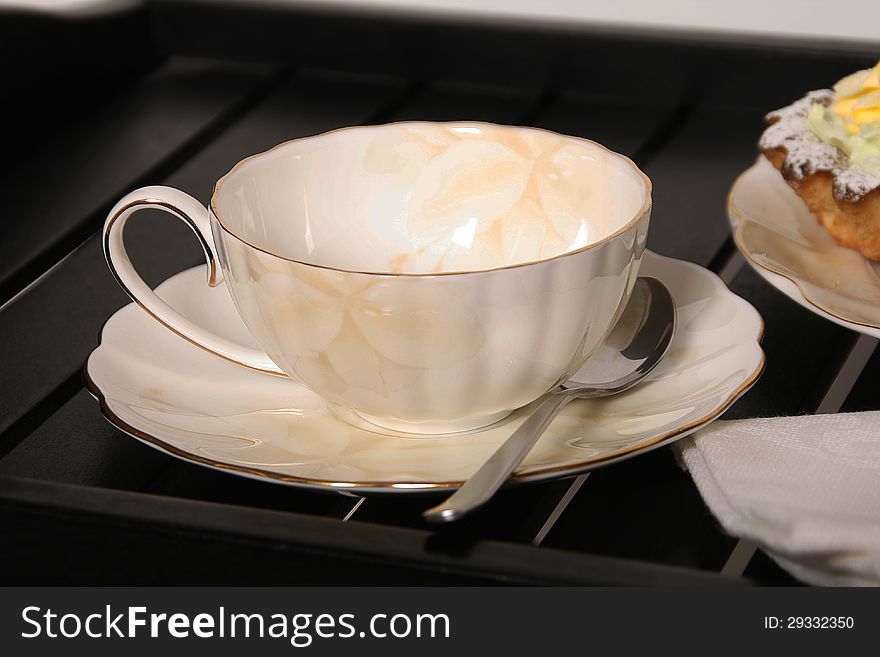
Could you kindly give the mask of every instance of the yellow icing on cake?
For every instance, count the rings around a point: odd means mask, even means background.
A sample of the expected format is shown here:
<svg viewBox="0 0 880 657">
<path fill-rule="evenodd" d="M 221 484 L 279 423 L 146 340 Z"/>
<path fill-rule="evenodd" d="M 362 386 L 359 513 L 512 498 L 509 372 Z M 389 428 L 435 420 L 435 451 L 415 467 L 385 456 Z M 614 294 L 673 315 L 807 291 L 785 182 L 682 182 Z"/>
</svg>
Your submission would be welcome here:
<svg viewBox="0 0 880 657">
<path fill-rule="evenodd" d="M 875 176 L 880 176 L 880 61 L 872 68 L 858 71 L 841 79 L 834 86 L 835 97 L 830 107 L 816 104 L 811 107 L 808 118 L 809 125 L 814 134 L 825 143 L 832 144 L 848 156 L 852 167 Z"/>
</svg>

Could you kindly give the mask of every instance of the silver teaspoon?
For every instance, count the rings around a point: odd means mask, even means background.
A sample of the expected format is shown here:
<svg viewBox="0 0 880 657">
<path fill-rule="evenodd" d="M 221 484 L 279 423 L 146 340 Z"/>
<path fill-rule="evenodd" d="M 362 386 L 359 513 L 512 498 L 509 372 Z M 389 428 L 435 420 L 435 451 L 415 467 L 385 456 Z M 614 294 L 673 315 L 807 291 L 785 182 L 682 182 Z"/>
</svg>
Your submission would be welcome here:
<svg viewBox="0 0 880 657">
<path fill-rule="evenodd" d="M 675 305 L 667 288 L 656 278 L 640 277 L 636 282 L 630 299 L 618 322 L 597 352 L 590 357 L 586 368 L 579 372 L 579 378 L 590 383 L 570 381 L 549 393 L 531 415 L 459 489 L 444 502 L 424 512 L 423 516 L 430 522 L 449 522 L 457 520 L 486 503 L 528 454 L 551 422 L 565 405 L 576 399 L 591 399 L 614 395 L 630 388 L 643 379 L 660 361 L 672 340 L 676 316 Z"/>
</svg>

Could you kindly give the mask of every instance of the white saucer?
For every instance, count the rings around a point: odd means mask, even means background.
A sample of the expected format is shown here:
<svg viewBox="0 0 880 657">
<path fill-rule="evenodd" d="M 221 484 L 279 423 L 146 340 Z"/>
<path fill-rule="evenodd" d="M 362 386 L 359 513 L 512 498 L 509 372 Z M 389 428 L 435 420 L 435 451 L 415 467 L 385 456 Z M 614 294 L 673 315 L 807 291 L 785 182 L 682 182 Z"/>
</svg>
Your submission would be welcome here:
<svg viewBox="0 0 880 657">
<path fill-rule="evenodd" d="M 738 177 L 731 188 L 728 199 L 728 214 L 737 246 L 757 273 L 769 283 L 797 303 L 814 313 L 841 326 L 880 339 L 880 263 L 873 263 L 854 250 L 838 245 L 819 223 L 777 170 L 762 156 L 755 163 Z"/>
<path fill-rule="evenodd" d="M 265 374 L 222 360 L 171 333 L 133 303 L 113 315 L 103 329 L 101 343 L 86 362 L 85 379 L 106 417 L 124 432 L 160 450 L 187 461 L 249 477 L 311 488 L 368 492 L 413 492 L 459 486 L 523 420 L 524 410 L 489 428 L 455 436 L 430 437 L 374 432 L 355 427 L 333 416 L 316 395 L 290 379 Z M 573 402 L 563 411 L 514 475 L 518 482 L 568 476 L 623 459 L 676 440 L 714 420 L 756 381 L 765 361 L 759 343 L 764 323 L 754 307 L 730 292 L 714 274 L 694 264 L 646 253 L 640 273 L 660 278 L 672 292 L 678 308 L 678 328 L 667 356 L 645 383 L 611 399 Z M 201 325 L 244 344 L 255 344 L 239 320 L 225 287 L 207 288 L 203 266 L 174 275 L 156 290 L 165 301 Z"/>
</svg>

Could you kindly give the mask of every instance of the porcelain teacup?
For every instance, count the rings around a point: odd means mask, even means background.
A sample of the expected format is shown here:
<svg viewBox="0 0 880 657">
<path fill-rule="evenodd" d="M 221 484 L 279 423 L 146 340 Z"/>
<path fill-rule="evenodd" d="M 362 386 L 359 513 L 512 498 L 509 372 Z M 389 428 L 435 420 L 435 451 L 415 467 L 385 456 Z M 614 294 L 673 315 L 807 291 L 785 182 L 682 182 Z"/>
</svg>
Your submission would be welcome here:
<svg viewBox="0 0 880 657">
<path fill-rule="evenodd" d="M 425 434 L 458 432 L 489 425 L 541 396 L 579 369 L 607 335 L 627 301 L 638 273 L 650 219 L 651 185 L 647 177 L 627 158 L 591 141 L 536 129 L 467 122 L 444 123 L 412 122 L 344 129 L 288 142 L 242 161 L 217 182 L 208 209 L 183 192 L 167 187 L 145 187 L 125 196 L 111 211 L 104 226 L 104 246 L 109 266 L 126 292 L 156 319 L 183 338 L 220 357 L 273 374 L 289 376 L 321 396 L 334 409 L 388 429 Z M 138 209 L 161 207 L 189 224 L 205 249 L 209 286 L 225 282 L 240 316 L 263 351 L 246 348 L 199 327 L 158 298 L 134 270 L 123 245 L 123 225 Z"/>
</svg>

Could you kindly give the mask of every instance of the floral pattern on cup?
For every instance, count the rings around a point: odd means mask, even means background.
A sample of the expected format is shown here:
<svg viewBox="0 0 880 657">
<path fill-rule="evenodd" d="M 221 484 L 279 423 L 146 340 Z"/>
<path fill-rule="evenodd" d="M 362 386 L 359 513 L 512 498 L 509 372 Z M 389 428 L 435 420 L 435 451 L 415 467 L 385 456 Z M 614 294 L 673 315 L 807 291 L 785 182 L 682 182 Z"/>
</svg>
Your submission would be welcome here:
<svg viewBox="0 0 880 657">
<path fill-rule="evenodd" d="M 364 167 L 368 173 L 392 176 L 395 186 L 412 188 L 401 222 L 416 248 L 391 259 L 388 271 L 453 271 L 493 267 L 547 258 L 578 249 L 609 234 L 613 226 L 612 191 L 608 185 L 589 185 L 584 181 L 608 179 L 606 155 L 594 147 L 542 131 L 517 131 L 495 126 L 450 125 L 405 125 L 379 134 L 366 149 Z M 382 197 L 376 205 L 376 213 L 386 212 Z"/>
</svg>

